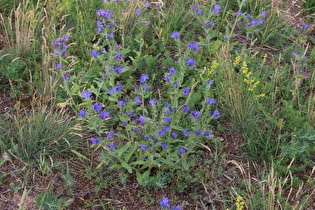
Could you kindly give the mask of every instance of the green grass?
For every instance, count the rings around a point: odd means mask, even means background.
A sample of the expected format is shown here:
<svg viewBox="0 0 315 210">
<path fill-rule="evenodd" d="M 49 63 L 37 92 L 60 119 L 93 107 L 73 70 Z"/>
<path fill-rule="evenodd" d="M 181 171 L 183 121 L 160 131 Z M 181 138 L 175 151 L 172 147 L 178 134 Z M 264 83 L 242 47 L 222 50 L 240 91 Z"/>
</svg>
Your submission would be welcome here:
<svg viewBox="0 0 315 210">
<path fill-rule="evenodd" d="M 184 209 L 281 209 L 308 209 L 314 201 L 314 106 L 314 41 L 309 35 L 313 30 L 311 11 L 314 5 L 309 0 L 299 4 L 306 10 L 298 14 L 302 25 L 290 25 L 287 18 L 293 18 L 296 14 L 288 14 L 288 6 L 285 1 L 217 1 L 218 5 L 210 0 L 200 1 L 149 1 L 147 6 L 146 1 L 56 0 L 47 2 L 24 0 L 11 2 L 3 0 L 0 4 L 0 69 L 0 81 L 6 92 L 0 95 L 0 110 L 3 115 L 0 122 L 1 139 L 0 178 L 4 198 L 14 198 L 12 204 L 0 199 L 0 206 L 7 209 L 15 208 L 65 209 L 69 208 L 134 209 L 159 208 L 163 197 L 169 197 L 171 206 L 180 205 Z M 99 9 L 104 9 L 106 17 L 96 14 Z M 98 30 L 97 21 L 103 22 L 102 30 Z M 91 97 L 84 97 L 83 91 L 91 92 Z M 173 32 L 179 32 L 179 38 L 173 37 Z M 94 49 L 99 55 L 91 56 Z"/>
</svg>

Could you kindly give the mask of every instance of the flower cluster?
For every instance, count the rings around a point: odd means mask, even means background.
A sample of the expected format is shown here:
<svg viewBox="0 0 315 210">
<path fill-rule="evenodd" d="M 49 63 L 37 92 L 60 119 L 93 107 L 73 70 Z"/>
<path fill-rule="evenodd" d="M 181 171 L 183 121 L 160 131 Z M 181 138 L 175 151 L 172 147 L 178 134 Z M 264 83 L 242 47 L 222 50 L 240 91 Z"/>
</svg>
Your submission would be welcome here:
<svg viewBox="0 0 315 210">
<path fill-rule="evenodd" d="M 180 210 L 182 209 L 180 205 L 173 206 L 172 208 L 171 208 L 169 200 L 167 197 L 163 197 L 162 200 L 161 202 L 160 200 L 160 204 L 163 209 L 167 209 L 170 210 L 168 209 L 175 210 Z"/>
<path fill-rule="evenodd" d="M 66 42 L 69 41 L 69 36 L 67 35 L 63 35 L 61 38 L 61 39 L 54 40 L 52 43 L 52 46 L 56 47 L 60 47 L 57 49 L 55 49 L 54 54 L 56 56 L 68 56 L 67 50 L 67 46 Z M 63 75 L 64 81 L 68 81 L 70 77 L 70 73 L 68 72 L 64 72 Z M 57 69 L 62 69 L 63 67 L 63 65 L 61 63 L 61 59 L 59 59 L 60 61 L 60 63 L 54 64 L 54 66 L 53 67 Z"/>
</svg>

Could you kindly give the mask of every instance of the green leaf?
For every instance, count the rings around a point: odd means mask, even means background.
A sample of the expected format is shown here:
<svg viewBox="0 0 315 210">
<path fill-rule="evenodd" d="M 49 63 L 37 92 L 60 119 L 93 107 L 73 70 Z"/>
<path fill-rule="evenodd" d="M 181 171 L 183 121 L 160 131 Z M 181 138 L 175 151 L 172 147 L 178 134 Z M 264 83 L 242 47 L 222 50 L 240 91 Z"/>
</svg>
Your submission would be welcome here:
<svg viewBox="0 0 315 210">
<path fill-rule="evenodd" d="M 128 140 L 128 137 L 120 133 L 115 133 L 116 136 L 122 139 L 124 139 Z"/>
<path fill-rule="evenodd" d="M 127 163 L 123 162 L 121 162 L 121 165 L 126 169 L 128 169 L 126 170 L 130 173 L 132 173 L 132 169 Z"/>
<path fill-rule="evenodd" d="M 137 147 L 135 146 L 131 148 L 125 157 L 125 162 L 129 162 L 129 160 L 134 153 L 137 149 Z"/>
<path fill-rule="evenodd" d="M 118 157 L 121 157 L 124 152 L 128 149 L 129 146 L 130 148 L 130 142 L 129 142 L 125 144 L 122 148 L 118 149 L 117 150 Z"/>
<path fill-rule="evenodd" d="M 122 166 L 118 164 L 115 164 L 111 166 L 110 169 L 118 169 L 122 168 Z"/>
<path fill-rule="evenodd" d="M 167 165 L 172 166 L 174 163 L 166 159 L 161 158 L 160 160 L 159 158 L 159 160 Z"/>
<path fill-rule="evenodd" d="M 173 124 L 172 129 L 173 129 L 181 131 L 182 131 L 186 130 L 180 126 L 174 125 Z"/>
<path fill-rule="evenodd" d="M 146 164 L 146 162 L 142 160 L 140 160 L 130 163 L 130 165 L 142 165 Z"/>
<path fill-rule="evenodd" d="M 89 159 L 80 153 L 74 150 L 70 150 L 78 156 L 87 160 L 89 160 Z"/>
</svg>

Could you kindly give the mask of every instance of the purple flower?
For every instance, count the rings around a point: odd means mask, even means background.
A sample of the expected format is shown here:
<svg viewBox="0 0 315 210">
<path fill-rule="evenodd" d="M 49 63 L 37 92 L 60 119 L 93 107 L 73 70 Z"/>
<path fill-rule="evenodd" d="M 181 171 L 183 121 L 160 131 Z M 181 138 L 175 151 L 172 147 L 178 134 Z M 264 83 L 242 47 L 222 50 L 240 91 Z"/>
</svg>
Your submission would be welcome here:
<svg viewBox="0 0 315 210">
<path fill-rule="evenodd" d="M 163 142 L 162 145 L 162 150 L 166 150 L 167 149 L 167 145 L 166 142 Z"/>
<path fill-rule="evenodd" d="M 242 11 L 238 11 L 237 14 L 239 16 L 240 16 L 244 13 Z"/>
<path fill-rule="evenodd" d="M 90 98 L 92 96 L 92 92 L 87 90 L 85 90 L 81 92 L 81 96 L 86 98 Z"/>
<path fill-rule="evenodd" d="M 187 66 L 196 67 L 196 63 L 194 59 L 190 58 L 189 57 L 186 61 L 186 64 Z"/>
<path fill-rule="evenodd" d="M 175 206 L 173 206 L 171 210 L 182 210 L 181 206 L 179 205 Z"/>
<path fill-rule="evenodd" d="M 211 134 L 211 132 L 209 131 L 205 131 L 203 135 L 207 137 L 209 137 Z"/>
<path fill-rule="evenodd" d="M 140 9 L 136 9 L 136 14 L 140 15 L 141 14 L 141 10 Z"/>
<path fill-rule="evenodd" d="M 120 92 L 122 89 L 122 85 L 121 84 L 117 84 L 115 88 L 116 93 L 117 92 Z"/>
<path fill-rule="evenodd" d="M 141 103 L 141 98 L 138 96 L 134 98 L 134 102 L 137 103 Z"/>
<path fill-rule="evenodd" d="M 144 125 L 145 123 L 145 117 L 141 115 L 140 115 L 138 119 L 140 123 L 138 124 L 140 125 Z"/>
<path fill-rule="evenodd" d="M 215 14 L 219 14 L 218 13 L 221 8 L 220 5 L 216 4 L 215 3 L 213 13 Z"/>
<path fill-rule="evenodd" d="M 146 80 L 150 78 L 149 77 L 147 74 L 142 74 L 140 77 L 140 84 L 143 85 L 144 85 Z"/>
<path fill-rule="evenodd" d="M 124 106 L 127 101 L 128 103 L 128 99 L 123 99 L 119 101 L 118 102 L 118 107 L 120 107 Z"/>
<path fill-rule="evenodd" d="M 163 127 L 164 131 L 170 133 L 171 131 L 170 127 L 166 125 L 164 126 Z"/>
<path fill-rule="evenodd" d="M 115 89 L 111 88 L 108 90 L 108 94 L 112 95 L 113 93 L 114 95 L 114 90 Z"/>
<path fill-rule="evenodd" d="M 192 11 L 193 10 L 196 10 L 197 6 L 198 5 L 194 5 L 190 7 Z"/>
<path fill-rule="evenodd" d="M 223 38 L 226 39 L 229 37 L 226 35 L 224 35 Z"/>
<path fill-rule="evenodd" d="M 147 21 L 145 25 L 149 25 L 151 22 L 152 21 Z"/>
<path fill-rule="evenodd" d="M 121 59 L 121 53 L 118 53 L 118 54 L 114 56 L 114 59 L 118 61 Z"/>
<path fill-rule="evenodd" d="M 185 95 L 188 95 L 190 91 L 190 87 L 186 87 L 183 91 L 184 96 Z"/>
<path fill-rule="evenodd" d="M 198 111 L 192 111 L 191 114 L 192 117 L 196 118 L 200 117 L 200 112 Z"/>
<path fill-rule="evenodd" d="M 264 19 L 260 19 L 256 22 L 261 25 L 262 24 L 264 23 Z"/>
<path fill-rule="evenodd" d="M 210 98 L 207 97 L 206 100 L 207 100 L 206 104 L 211 105 L 216 103 L 214 99 Z"/>
<path fill-rule="evenodd" d="M 203 10 L 199 9 L 198 9 L 197 13 L 200 15 L 203 14 Z"/>
<path fill-rule="evenodd" d="M 149 136 L 145 136 L 144 139 L 149 140 L 150 139 Z"/>
<path fill-rule="evenodd" d="M 141 128 L 137 127 L 132 130 L 135 132 L 139 132 L 141 130 L 139 129 Z"/>
<path fill-rule="evenodd" d="M 189 130 L 184 130 L 183 132 L 184 136 L 189 136 Z"/>
<path fill-rule="evenodd" d="M 174 31 L 171 35 L 171 38 L 175 39 L 179 39 L 180 33 L 175 31 L 175 33 Z"/>
<path fill-rule="evenodd" d="M 102 107 L 102 104 L 96 103 L 93 105 L 93 109 L 96 111 L 101 111 Z"/>
<path fill-rule="evenodd" d="M 99 116 L 99 118 L 104 119 L 109 118 L 110 117 L 109 112 L 108 112 L 104 110 L 104 111 L 101 112 Z"/>
<path fill-rule="evenodd" d="M 208 23 L 204 23 L 203 25 L 207 28 L 211 26 L 214 26 L 214 23 L 212 22 Z"/>
<path fill-rule="evenodd" d="M 60 54 L 60 50 L 56 49 L 54 52 L 54 55 L 59 55 Z"/>
<path fill-rule="evenodd" d="M 87 113 L 86 113 L 85 109 L 81 108 L 83 109 L 80 109 L 78 115 L 82 117 L 85 117 Z"/>
<path fill-rule="evenodd" d="M 62 41 L 60 40 L 55 40 L 52 42 L 52 46 L 58 46 L 62 45 Z"/>
<path fill-rule="evenodd" d="M 167 111 L 166 109 L 166 115 L 172 114 L 171 113 L 172 109 L 168 109 Z"/>
<path fill-rule="evenodd" d="M 250 19 L 251 17 L 251 15 L 250 14 L 246 14 L 246 18 Z"/>
<path fill-rule="evenodd" d="M 177 72 L 176 71 L 174 68 L 168 68 L 170 67 L 167 68 L 170 74 L 173 75 Z"/>
<path fill-rule="evenodd" d="M 70 74 L 66 73 L 64 76 L 64 81 L 68 82 L 67 81 L 69 80 Z"/>
<path fill-rule="evenodd" d="M 203 133 L 200 131 L 196 131 L 193 133 L 197 136 L 201 135 Z"/>
<path fill-rule="evenodd" d="M 113 138 L 114 133 L 115 132 L 111 130 L 108 134 L 107 138 Z"/>
<path fill-rule="evenodd" d="M 190 110 L 189 109 L 188 105 L 184 105 L 182 109 L 185 113 L 186 112 Z"/>
<path fill-rule="evenodd" d="M 61 39 L 63 41 L 69 41 L 69 39 L 68 35 L 63 35 Z"/>
<path fill-rule="evenodd" d="M 147 0 L 144 4 L 145 7 L 149 7 L 150 5 L 150 4 Z"/>
<path fill-rule="evenodd" d="M 167 117 L 164 118 L 164 121 L 169 122 L 173 121 L 172 120 L 171 118 L 167 116 Z"/>
<path fill-rule="evenodd" d="M 164 106 L 166 108 L 170 108 L 171 106 L 171 104 L 167 103 L 165 103 Z"/>
<path fill-rule="evenodd" d="M 169 199 L 167 197 L 163 197 L 162 200 L 161 202 L 160 200 L 160 204 L 162 208 L 170 208 L 170 206 Z"/>
<path fill-rule="evenodd" d="M 96 58 L 97 56 L 98 58 L 98 53 L 96 49 L 93 49 L 91 55 L 91 56 Z"/>
<path fill-rule="evenodd" d="M 164 79 L 166 82 L 170 82 L 171 80 L 170 81 L 170 76 L 171 75 L 167 74 Z"/>
<path fill-rule="evenodd" d="M 217 110 L 215 110 L 212 115 L 212 116 L 216 118 L 220 118 L 221 117 L 219 111 Z"/>
<path fill-rule="evenodd" d="M 116 150 L 116 149 L 114 144 L 110 144 L 110 150 Z"/>
<path fill-rule="evenodd" d="M 147 145 L 141 145 L 137 148 L 144 150 L 148 149 L 149 146 Z"/>
<path fill-rule="evenodd" d="M 101 48 L 103 49 L 101 50 L 103 54 L 106 54 L 107 52 L 105 48 Z"/>
<path fill-rule="evenodd" d="M 150 99 L 149 102 L 151 105 L 157 105 L 155 104 L 159 101 L 155 99 Z"/>
<path fill-rule="evenodd" d="M 116 67 L 114 67 L 114 71 L 117 73 L 122 73 L 123 69 L 124 68 L 120 65 Z"/>
<path fill-rule="evenodd" d="M 92 137 L 91 139 L 91 143 L 94 144 L 96 144 L 100 142 L 96 137 Z"/>
<path fill-rule="evenodd" d="M 177 139 L 177 135 L 174 131 L 170 136 L 175 139 L 176 137 Z"/>
<path fill-rule="evenodd" d="M 309 26 L 309 25 L 305 23 L 303 26 L 303 30 L 307 29 Z"/>
<path fill-rule="evenodd" d="M 62 69 L 62 64 L 54 64 L 54 68 L 60 69 L 61 67 Z"/>
<path fill-rule="evenodd" d="M 160 136 L 163 136 L 161 135 L 165 132 L 163 130 L 159 130 L 157 134 Z"/>
<path fill-rule="evenodd" d="M 60 50 L 66 51 L 67 49 L 67 45 L 62 45 L 60 48 Z"/>
<path fill-rule="evenodd" d="M 178 81 L 174 81 L 173 84 L 174 87 L 177 88 L 179 84 Z"/>
<path fill-rule="evenodd" d="M 268 12 L 264 11 L 261 13 L 262 17 L 266 17 L 267 15 L 267 13 Z"/>
<path fill-rule="evenodd" d="M 195 43 L 188 43 L 188 45 L 187 46 L 191 48 L 191 49 L 195 51 L 198 50 L 199 44 L 198 46 L 198 42 L 193 42 Z"/>
<path fill-rule="evenodd" d="M 104 16 L 106 13 L 106 11 L 102 9 L 98 10 L 97 11 L 97 15 L 100 16 Z"/>
<path fill-rule="evenodd" d="M 107 35 L 107 39 L 109 39 L 114 38 L 114 34 L 112 33 L 110 33 L 108 37 Z"/>
<path fill-rule="evenodd" d="M 177 153 L 180 154 L 184 153 L 185 152 L 185 148 L 183 147 L 181 147 L 179 148 Z"/>
</svg>

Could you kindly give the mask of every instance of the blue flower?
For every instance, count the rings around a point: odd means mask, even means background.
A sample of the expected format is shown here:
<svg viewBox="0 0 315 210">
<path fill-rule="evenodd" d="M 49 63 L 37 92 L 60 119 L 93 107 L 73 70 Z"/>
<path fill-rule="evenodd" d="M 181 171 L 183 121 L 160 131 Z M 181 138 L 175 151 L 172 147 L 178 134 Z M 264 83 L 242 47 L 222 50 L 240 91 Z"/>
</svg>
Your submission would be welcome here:
<svg viewBox="0 0 315 210">
<path fill-rule="evenodd" d="M 181 206 L 179 205 L 175 206 L 173 206 L 171 210 L 182 210 Z"/>
<path fill-rule="evenodd" d="M 101 111 L 102 107 L 102 104 L 96 103 L 93 105 L 93 109 L 96 111 Z"/>
<path fill-rule="evenodd" d="M 121 107 L 125 105 L 126 102 L 127 104 L 128 100 L 129 99 L 121 99 L 123 100 L 119 100 L 118 103 L 118 107 Z"/>
<path fill-rule="evenodd" d="M 178 81 L 174 81 L 173 84 L 174 87 L 177 88 L 179 84 Z"/>
<path fill-rule="evenodd" d="M 189 109 L 188 105 L 184 105 L 182 109 L 185 113 L 186 112 L 190 110 Z"/>
<path fill-rule="evenodd" d="M 150 5 L 150 4 L 147 0 L 144 4 L 145 7 L 149 7 Z"/>
<path fill-rule="evenodd" d="M 171 80 L 170 79 L 170 75 L 168 73 L 164 78 L 164 79 L 166 82 L 170 82 Z"/>
<path fill-rule="evenodd" d="M 107 39 L 109 39 L 114 38 L 114 34 L 112 33 L 110 33 L 108 37 L 107 35 Z"/>
<path fill-rule="evenodd" d="M 171 35 L 171 38 L 175 39 L 179 39 L 180 33 L 175 31 L 175 33 L 174 31 Z"/>
<path fill-rule="evenodd" d="M 91 143 L 94 144 L 96 144 L 100 142 L 96 137 L 92 137 L 91 139 Z"/>
<path fill-rule="evenodd" d="M 210 98 L 207 97 L 206 100 L 207 100 L 206 104 L 211 105 L 216 103 L 214 99 Z"/>
<path fill-rule="evenodd" d="M 167 116 L 167 117 L 164 118 L 164 121 L 169 122 L 173 121 L 172 120 L 171 118 Z"/>
<path fill-rule="evenodd" d="M 63 41 L 69 41 L 69 39 L 68 35 L 63 35 L 61 39 Z"/>
<path fill-rule="evenodd" d="M 145 123 L 145 117 L 141 115 L 140 115 L 138 119 L 140 123 L 138 124 L 140 125 L 144 125 Z"/>
<path fill-rule="evenodd" d="M 194 132 L 195 135 L 198 136 L 202 134 L 202 132 L 197 130 L 197 131 Z"/>
<path fill-rule="evenodd" d="M 84 117 L 85 117 L 87 113 L 86 113 L 85 109 L 82 108 L 82 110 L 81 108 L 78 114 L 79 116 Z"/>
<path fill-rule="evenodd" d="M 175 139 L 176 137 L 177 139 L 177 135 L 174 131 L 170 136 Z"/>
<path fill-rule="evenodd" d="M 197 6 L 198 5 L 194 5 L 189 8 L 192 10 L 196 10 Z"/>
<path fill-rule="evenodd" d="M 136 14 L 140 15 L 141 14 L 141 10 L 140 9 L 136 9 Z"/>
<path fill-rule="evenodd" d="M 183 91 L 184 96 L 185 95 L 188 95 L 190 91 L 190 87 L 186 87 Z"/>
<path fill-rule="evenodd" d="M 216 4 L 215 3 L 213 13 L 215 14 L 219 14 L 218 13 L 221 8 L 220 5 Z"/>
<path fill-rule="evenodd" d="M 209 137 L 211 134 L 211 132 L 209 131 L 205 131 L 203 135 L 207 137 Z"/>
<path fill-rule="evenodd" d="M 93 49 L 91 55 L 91 56 L 96 58 L 97 56 L 98 58 L 98 53 L 96 49 Z"/>
<path fill-rule="evenodd" d="M 192 111 L 191 114 L 192 117 L 196 118 L 200 117 L 200 112 L 198 111 Z"/>
<path fill-rule="evenodd" d="M 115 88 L 116 93 L 117 92 L 120 92 L 122 89 L 122 85 L 121 84 L 117 84 Z"/>
<path fill-rule="evenodd" d="M 189 130 L 184 130 L 183 132 L 184 136 L 189 136 Z"/>
<path fill-rule="evenodd" d="M 221 117 L 219 111 L 217 110 L 215 110 L 212 115 L 212 116 L 216 118 L 220 118 Z"/>
<path fill-rule="evenodd" d="M 166 142 L 163 142 L 162 145 L 162 150 L 166 150 L 167 149 L 167 145 Z"/>
<path fill-rule="evenodd" d="M 169 68 L 168 66 L 168 70 L 171 75 L 174 75 L 176 72 L 177 71 L 173 68 Z"/>
<path fill-rule="evenodd" d="M 112 95 L 113 93 L 114 95 L 114 91 L 113 88 L 111 88 L 108 90 L 108 94 Z"/>
<path fill-rule="evenodd" d="M 110 144 L 110 150 L 116 150 L 116 149 L 114 144 Z"/>
<path fill-rule="evenodd" d="M 85 90 L 81 92 L 81 96 L 86 98 L 90 98 L 92 96 L 92 92 L 87 90 Z"/>
<path fill-rule="evenodd" d="M 162 200 L 161 202 L 160 200 L 160 204 L 162 208 L 169 208 L 170 206 L 169 199 L 167 197 L 163 197 Z"/>
<path fill-rule="evenodd" d="M 160 136 L 163 136 L 161 135 L 165 132 L 163 130 L 159 130 L 157 134 Z"/>
<path fill-rule="evenodd" d="M 185 148 L 183 147 L 181 147 L 179 148 L 177 153 L 180 154 L 184 153 L 185 152 Z"/>
<path fill-rule="evenodd" d="M 113 138 L 114 133 L 115 132 L 111 130 L 108 134 L 107 138 Z"/>
<path fill-rule="evenodd" d="M 170 133 L 171 131 L 170 127 L 166 125 L 164 126 L 163 127 L 164 131 Z"/>
<path fill-rule="evenodd" d="M 186 64 L 187 66 L 196 67 L 196 63 L 194 59 L 190 58 L 189 57 L 186 61 Z"/>
<path fill-rule="evenodd" d="M 170 108 L 171 106 L 171 104 L 167 103 L 165 103 L 164 106 L 166 108 Z"/>
<path fill-rule="evenodd" d="M 199 9 L 198 8 L 197 12 L 199 15 L 203 14 L 203 10 Z"/>
<path fill-rule="evenodd" d="M 150 78 L 149 77 L 147 74 L 142 74 L 140 77 L 140 84 L 143 85 L 144 85 L 146 80 Z"/>
<path fill-rule="evenodd" d="M 137 148 L 144 150 L 148 149 L 149 146 L 147 145 L 141 145 Z"/>
<path fill-rule="evenodd" d="M 267 13 L 268 12 L 264 11 L 261 13 L 262 17 L 266 17 L 267 15 Z"/>
<path fill-rule="evenodd" d="M 210 80 L 209 82 L 206 82 L 206 86 L 211 86 L 214 82 L 214 80 Z"/>
<path fill-rule="evenodd" d="M 237 14 L 239 16 L 240 16 L 244 13 L 242 11 L 238 11 Z"/>
<path fill-rule="evenodd" d="M 150 99 L 149 102 L 151 105 L 157 105 L 155 104 L 159 101 L 155 99 Z"/>
<path fill-rule="evenodd" d="M 250 19 L 251 17 L 251 15 L 250 14 L 246 14 L 246 18 Z"/>
<path fill-rule="evenodd" d="M 121 53 L 118 53 L 118 54 L 114 56 L 114 59 L 118 61 L 121 59 Z"/>
<path fill-rule="evenodd" d="M 198 42 L 193 42 L 195 43 L 188 43 L 188 45 L 187 46 L 191 48 L 191 49 L 195 51 L 198 50 L 199 46 Z"/>
<path fill-rule="evenodd" d="M 141 98 L 138 96 L 134 98 L 134 102 L 137 103 L 141 103 Z"/>
<path fill-rule="evenodd" d="M 66 51 L 67 47 L 67 45 L 62 45 L 60 48 L 60 50 Z"/>
<path fill-rule="evenodd" d="M 109 112 L 108 112 L 104 110 L 104 111 L 101 112 L 99 116 L 99 118 L 104 119 L 109 118 L 110 117 Z"/>
<path fill-rule="evenodd" d="M 62 69 L 60 68 L 62 68 L 62 64 L 54 64 L 54 68 Z"/>
</svg>

